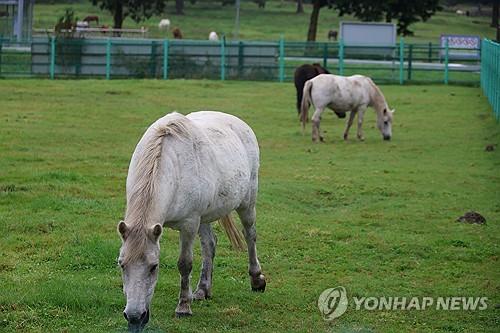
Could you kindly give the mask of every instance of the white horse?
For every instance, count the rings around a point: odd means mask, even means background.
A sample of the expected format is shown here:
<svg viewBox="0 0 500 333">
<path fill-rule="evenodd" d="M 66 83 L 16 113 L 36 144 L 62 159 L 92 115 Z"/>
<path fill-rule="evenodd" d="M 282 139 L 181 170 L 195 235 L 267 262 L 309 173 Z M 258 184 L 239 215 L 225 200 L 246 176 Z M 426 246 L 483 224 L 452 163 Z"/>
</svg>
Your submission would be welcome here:
<svg viewBox="0 0 500 333">
<path fill-rule="evenodd" d="M 117 225 L 122 241 L 118 262 L 122 269 L 123 288 L 127 301 L 124 315 L 128 322 L 129 330 L 141 331 L 149 319 L 149 309 L 157 279 L 160 249 L 159 240 L 164 226 L 180 231 L 180 253 L 177 265 L 181 276 L 179 300 L 175 312 L 177 316 L 191 315 L 191 300 L 211 297 L 213 261 L 217 241 L 209 222 L 228 216 L 234 209 L 238 213 L 244 228 L 249 258 L 249 271 L 252 290 L 264 291 L 266 284 L 257 255 L 256 246 L 255 209 L 258 184 L 259 150 L 256 138 L 250 127 L 238 118 L 219 112 L 201 111 L 184 116 L 177 113 L 171 113 L 159 119 L 149 127 L 137 145 L 130 163 L 127 180 L 127 206 L 125 219 Z M 196 290 L 193 295 L 190 286 L 194 240 L 198 233 L 200 238 L 203 259 L 200 278 Z M 236 231 L 234 224 L 229 228 L 228 233 Z"/>
<path fill-rule="evenodd" d="M 392 128 L 393 114 L 396 110 L 390 110 L 384 96 L 380 90 L 369 77 L 358 75 L 347 77 L 328 74 L 321 74 L 306 82 L 304 86 L 300 117 L 303 129 L 305 128 L 305 124 L 308 120 L 308 110 L 311 104 L 315 107 L 315 111 L 312 117 L 313 128 L 312 129 L 312 139 L 315 143 L 319 139 L 323 141 L 320 131 L 320 123 L 321 115 L 326 107 L 330 108 L 336 112 L 346 112 L 351 111 L 344 133 L 344 139 L 347 140 L 349 130 L 357 113 L 358 117 L 358 124 L 357 135 L 360 140 L 364 140 L 362 125 L 365 111 L 368 106 L 375 108 L 377 116 L 377 126 L 382 134 L 384 140 L 390 140 L 392 136 Z"/>
<path fill-rule="evenodd" d="M 210 32 L 208 39 L 208 40 L 213 41 L 218 41 L 219 39 L 218 34 L 216 32 L 212 31 L 213 32 Z"/>
<path fill-rule="evenodd" d="M 169 19 L 164 19 L 160 20 L 160 21 L 158 25 L 158 28 L 161 30 L 169 30 L 170 26 L 170 24 L 171 24 Z"/>
</svg>

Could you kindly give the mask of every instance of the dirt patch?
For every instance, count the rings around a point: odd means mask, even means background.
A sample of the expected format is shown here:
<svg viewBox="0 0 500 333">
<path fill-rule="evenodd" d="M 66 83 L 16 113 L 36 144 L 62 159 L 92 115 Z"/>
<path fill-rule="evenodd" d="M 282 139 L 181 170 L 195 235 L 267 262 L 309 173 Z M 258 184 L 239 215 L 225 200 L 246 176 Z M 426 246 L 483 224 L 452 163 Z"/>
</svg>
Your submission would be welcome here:
<svg viewBox="0 0 500 333">
<path fill-rule="evenodd" d="M 486 144 L 485 151 L 490 152 L 494 151 L 496 147 L 496 145 L 494 144 L 488 144 L 487 146 Z"/>
<path fill-rule="evenodd" d="M 464 216 L 459 217 L 456 221 L 459 222 L 473 224 L 486 224 L 486 220 L 482 215 L 478 213 L 473 211 L 468 211 L 470 212 L 466 212 Z"/>
</svg>

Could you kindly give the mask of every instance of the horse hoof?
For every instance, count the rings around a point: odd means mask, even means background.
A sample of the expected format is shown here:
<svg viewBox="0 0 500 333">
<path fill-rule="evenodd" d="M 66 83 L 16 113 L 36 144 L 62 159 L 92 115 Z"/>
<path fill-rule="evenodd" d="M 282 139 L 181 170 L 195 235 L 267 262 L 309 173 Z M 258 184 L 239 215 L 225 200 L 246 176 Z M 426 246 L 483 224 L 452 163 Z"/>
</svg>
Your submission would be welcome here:
<svg viewBox="0 0 500 333">
<path fill-rule="evenodd" d="M 203 289 L 197 289 L 193 295 L 193 299 L 196 300 L 201 300 L 210 299 L 211 297 L 210 293 Z"/>
<path fill-rule="evenodd" d="M 266 287 L 266 283 L 265 278 L 263 274 L 261 274 L 259 275 L 251 278 L 251 285 L 252 291 L 259 292 L 264 292 Z"/>
<path fill-rule="evenodd" d="M 192 312 L 191 311 L 187 312 L 177 312 L 176 310 L 175 314 L 176 318 L 183 318 L 192 316 Z"/>
<path fill-rule="evenodd" d="M 264 292 L 266 287 L 266 283 L 264 280 L 264 282 L 261 286 L 257 287 L 253 287 L 252 285 L 252 291 L 257 292 Z"/>
<path fill-rule="evenodd" d="M 324 142 L 324 137 L 320 136 L 320 142 Z"/>
</svg>

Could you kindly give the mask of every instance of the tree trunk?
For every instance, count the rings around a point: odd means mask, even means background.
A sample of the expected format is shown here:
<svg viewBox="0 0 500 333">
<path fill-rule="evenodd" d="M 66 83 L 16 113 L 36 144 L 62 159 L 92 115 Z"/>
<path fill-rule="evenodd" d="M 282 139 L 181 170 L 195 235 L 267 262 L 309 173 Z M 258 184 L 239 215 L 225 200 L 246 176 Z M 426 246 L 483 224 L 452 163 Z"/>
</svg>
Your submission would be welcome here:
<svg viewBox="0 0 500 333">
<path fill-rule="evenodd" d="M 314 0 L 313 3 L 313 9 L 310 18 L 309 28 L 308 32 L 307 41 L 315 41 L 316 39 L 318 21 L 320 9 L 321 7 L 320 0 Z"/>
<path fill-rule="evenodd" d="M 113 17 L 114 24 L 113 28 L 116 29 L 122 29 L 123 19 L 124 21 L 123 9 L 123 5 L 121 1 L 117 1 L 115 11 Z M 119 32 L 115 32 L 112 34 L 116 37 L 120 37 L 121 34 Z"/>
<path fill-rule="evenodd" d="M 124 20 L 123 15 L 123 5 L 121 1 L 117 1 L 115 11 L 113 17 L 114 24 L 113 27 L 115 29 L 120 29 L 122 28 L 123 20 Z"/>
<path fill-rule="evenodd" d="M 176 14 L 179 15 L 184 15 L 184 0 L 176 0 Z"/>
<path fill-rule="evenodd" d="M 297 14 L 304 13 L 303 4 L 303 0 L 297 0 L 297 7 L 296 12 Z"/>
<path fill-rule="evenodd" d="M 498 27 L 499 21 L 499 7 L 500 1 L 498 0 L 493 0 L 492 15 L 491 27 Z"/>
</svg>

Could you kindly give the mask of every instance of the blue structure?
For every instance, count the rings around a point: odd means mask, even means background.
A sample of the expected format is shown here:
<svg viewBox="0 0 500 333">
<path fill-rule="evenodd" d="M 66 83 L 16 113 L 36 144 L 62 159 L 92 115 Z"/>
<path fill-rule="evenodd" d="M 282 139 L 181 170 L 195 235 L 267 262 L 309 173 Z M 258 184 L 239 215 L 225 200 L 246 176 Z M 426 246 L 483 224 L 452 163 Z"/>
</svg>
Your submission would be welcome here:
<svg viewBox="0 0 500 333">
<path fill-rule="evenodd" d="M 34 0 L 0 0 L 0 37 L 12 41 L 18 41 L 18 42 L 31 40 L 32 24 Z"/>
</svg>

